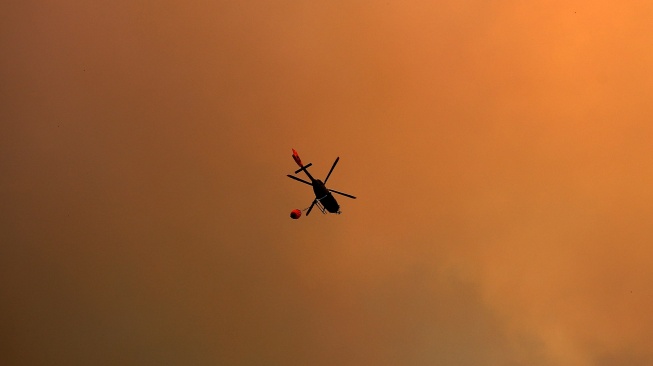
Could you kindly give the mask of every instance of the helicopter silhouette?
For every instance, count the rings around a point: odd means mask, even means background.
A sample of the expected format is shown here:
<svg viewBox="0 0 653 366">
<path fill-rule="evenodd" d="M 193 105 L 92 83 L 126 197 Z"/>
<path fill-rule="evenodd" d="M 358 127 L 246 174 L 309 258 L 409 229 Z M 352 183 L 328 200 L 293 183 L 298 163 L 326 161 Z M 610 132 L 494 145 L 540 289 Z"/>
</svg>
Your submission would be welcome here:
<svg viewBox="0 0 653 366">
<path fill-rule="evenodd" d="M 323 214 L 330 213 L 341 214 L 339 203 L 331 193 L 335 193 L 349 198 L 356 199 L 356 197 L 352 195 L 335 190 L 326 187 L 326 183 L 339 160 L 339 157 L 337 157 L 323 183 L 320 179 L 315 179 L 307 170 L 312 164 L 303 165 L 296 150 L 292 149 L 293 153 L 292 157 L 300 168 L 294 173 L 297 174 L 302 171 L 307 175 L 310 180 L 310 182 L 292 175 L 287 175 L 289 178 L 312 186 L 315 196 L 315 198 L 309 207 L 305 215 L 308 216 L 315 205 L 318 207 Z M 291 218 L 298 219 L 301 215 L 301 211 L 297 209 L 291 213 Z"/>
</svg>

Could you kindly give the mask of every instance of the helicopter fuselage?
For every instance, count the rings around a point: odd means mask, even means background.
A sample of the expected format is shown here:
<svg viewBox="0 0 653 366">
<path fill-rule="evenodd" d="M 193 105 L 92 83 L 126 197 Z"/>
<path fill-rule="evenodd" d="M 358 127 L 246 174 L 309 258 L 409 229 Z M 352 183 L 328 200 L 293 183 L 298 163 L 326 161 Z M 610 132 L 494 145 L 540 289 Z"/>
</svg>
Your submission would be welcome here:
<svg viewBox="0 0 653 366">
<path fill-rule="evenodd" d="M 338 203 L 331 193 L 326 187 L 324 183 L 320 180 L 312 179 L 312 185 L 314 193 L 317 199 L 328 212 L 333 213 L 338 213 L 340 208 Z"/>
</svg>

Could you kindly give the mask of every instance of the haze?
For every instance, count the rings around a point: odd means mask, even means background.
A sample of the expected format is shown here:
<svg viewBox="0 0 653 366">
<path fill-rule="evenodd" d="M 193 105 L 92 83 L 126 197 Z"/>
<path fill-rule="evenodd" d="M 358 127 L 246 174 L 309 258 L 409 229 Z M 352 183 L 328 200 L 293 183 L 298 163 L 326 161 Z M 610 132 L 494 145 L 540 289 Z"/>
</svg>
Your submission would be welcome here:
<svg viewBox="0 0 653 366">
<path fill-rule="evenodd" d="M 326 1 L 63 1 L 8 1 L 0 5 L 0 294 L 0 362 L 4 365 L 595 365 L 653 365 L 653 144 L 653 73 L 653 4 L 649 1 Z M 308 207 L 313 197 L 310 188 L 284 177 L 296 169 L 290 150 L 295 148 L 316 177 L 324 177 L 337 155 L 341 158 L 328 186 L 358 196 L 357 201 L 338 196 L 343 215 L 322 215 L 316 210 L 297 221 L 289 219 L 291 209 Z"/>
</svg>

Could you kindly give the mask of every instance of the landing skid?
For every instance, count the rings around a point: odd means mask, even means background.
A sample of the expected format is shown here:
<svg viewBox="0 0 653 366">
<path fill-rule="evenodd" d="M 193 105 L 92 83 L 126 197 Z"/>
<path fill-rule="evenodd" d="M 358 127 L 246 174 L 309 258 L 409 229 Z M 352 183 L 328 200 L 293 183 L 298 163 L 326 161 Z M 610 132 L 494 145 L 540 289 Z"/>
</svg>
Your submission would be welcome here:
<svg viewBox="0 0 653 366">
<path fill-rule="evenodd" d="M 326 197 L 325 195 L 324 197 L 316 199 L 316 205 L 320 210 L 323 214 L 327 214 L 326 208 L 324 206 L 320 201 Z"/>
<path fill-rule="evenodd" d="M 324 206 L 323 206 L 319 200 L 316 200 L 315 204 L 314 204 L 323 214 L 327 214 L 328 212 Z M 307 208 L 302 209 L 302 211 L 306 211 L 311 207 L 307 207 Z"/>
<path fill-rule="evenodd" d="M 320 210 L 323 214 L 327 214 L 328 213 L 323 205 L 323 203 L 322 205 L 319 199 L 317 200 L 316 201 L 316 205 Z"/>
<path fill-rule="evenodd" d="M 315 202 L 315 206 L 317 206 L 320 211 L 324 214 L 328 214 L 329 213 L 321 202 L 321 200 L 327 197 L 328 196 L 324 196 L 324 197 L 316 199 Z M 309 209 L 308 208 L 306 208 L 301 211 L 305 211 Z M 339 211 L 335 213 L 338 214 L 342 213 Z"/>
</svg>

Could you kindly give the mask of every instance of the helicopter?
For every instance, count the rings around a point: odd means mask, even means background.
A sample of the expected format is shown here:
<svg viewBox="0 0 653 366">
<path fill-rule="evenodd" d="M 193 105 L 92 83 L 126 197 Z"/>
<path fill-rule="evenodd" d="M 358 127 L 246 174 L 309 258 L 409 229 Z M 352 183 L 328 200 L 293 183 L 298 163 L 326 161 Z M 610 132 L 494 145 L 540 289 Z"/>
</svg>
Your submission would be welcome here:
<svg viewBox="0 0 653 366">
<path fill-rule="evenodd" d="M 341 213 L 339 205 L 332 193 L 335 193 L 349 198 L 356 199 L 356 197 L 352 195 L 335 190 L 326 187 L 326 183 L 339 160 L 339 157 L 337 157 L 326 177 L 323 183 L 320 179 L 315 179 L 307 170 L 312 164 L 303 165 L 299 156 L 296 150 L 292 149 L 293 153 L 292 157 L 300 168 L 294 174 L 298 174 L 303 171 L 307 175 L 310 180 L 310 182 L 292 175 L 287 175 L 289 178 L 312 186 L 315 196 L 315 198 L 307 210 L 306 215 L 307 217 L 315 205 L 318 207 L 323 214 L 330 213 L 340 214 Z M 297 219 L 301 216 L 301 212 L 298 208 L 291 212 L 290 218 Z"/>
</svg>

